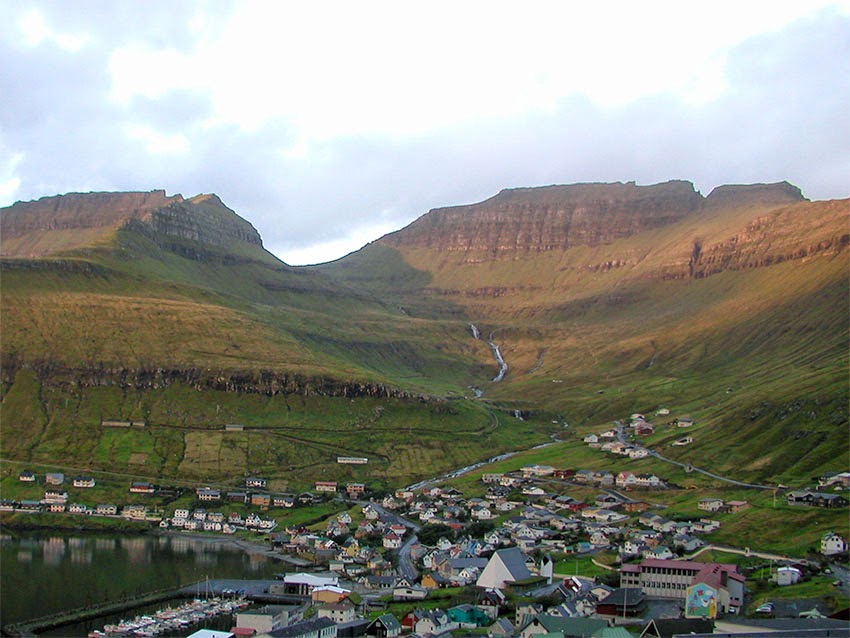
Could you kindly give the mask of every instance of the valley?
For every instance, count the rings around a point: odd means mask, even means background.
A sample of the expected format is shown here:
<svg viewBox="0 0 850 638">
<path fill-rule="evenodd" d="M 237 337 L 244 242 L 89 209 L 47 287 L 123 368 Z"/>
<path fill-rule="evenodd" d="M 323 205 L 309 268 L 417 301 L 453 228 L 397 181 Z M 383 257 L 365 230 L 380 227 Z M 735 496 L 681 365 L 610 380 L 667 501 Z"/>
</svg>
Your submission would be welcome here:
<svg viewBox="0 0 850 638">
<path fill-rule="evenodd" d="M 298 494 L 320 481 L 354 482 L 380 493 L 559 437 L 559 467 L 579 467 L 589 460 L 579 441 L 628 414 L 671 408 L 693 420 L 686 444 L 675 445 L 685 434 L 660 422 L 642 444 L 676 463 L 663 470 L 676 483 L 712 489 L 715 480 L 683 471 L 691 465 L 745 483 L 803 488 L 815 477 L 846 470 L 850 462 L 848 439 L 848 200 L 809 202 L 789 183 L 721 187 L 704 197 L 688 181 L 643 186 L 629 182 L 508 189 L 481 203 L 436 210 L 335 263 L 291 268 L 266 251 L 256 230 L 214 195 L 168 196 L 163 192 L 74 194 L 21 203 L 2 210 L 2 297 L 0 363 L 4 486 L 24 467 L 61 466 L 91 472 L 118 472 L 157 484 L 237 486 L 245 476 L 264 475 L 273 491 Z M 338 464 L 339 456 L 369 458 L 364 465 Z M 652 458 L 635 461 L 662 472 Z"/>
</svg>

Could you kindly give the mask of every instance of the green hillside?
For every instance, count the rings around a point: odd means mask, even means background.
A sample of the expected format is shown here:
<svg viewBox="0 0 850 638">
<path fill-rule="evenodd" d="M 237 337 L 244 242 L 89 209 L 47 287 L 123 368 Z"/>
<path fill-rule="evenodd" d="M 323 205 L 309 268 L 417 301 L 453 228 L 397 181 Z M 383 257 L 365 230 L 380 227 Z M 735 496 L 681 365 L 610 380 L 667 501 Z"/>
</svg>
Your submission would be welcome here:
<svg viewBox="0 0 850 638">
<path fill-rule="evenodd" d="M 138 477 L 234 484 L 247 472 L 273 477 L 276 489 L 303 488 L 318 479 L 367 481 L 381 487 L 407 483 L 493 456 L 595 428 L 635 412 L 653 413 L 661 405 L 696 419 L 691 446 L 669 446 L 681 433 L 660 427 L 650 442 L 665 455 L 752 481 L 804 485 L 821 472 L 846 470 L 848 462 L 848 333 L 847 238 L 848 202 L 801 202 L 787 188 L 765 199 L 699 203 L 692 194 L 676 217 L 664 214 L 672 195 L 659 186 L 662 199 L 651 222 L 610 237 L 585 214 L 580 238 L 564 249 L 533 235 L 546 249 L 523 247 L 524 227 L 506 249 L 503 222 L 468 220 L 475 233 L 464 245 L 464 215 L 448 235 L 460 238 L 457 250 L 426 235 L 446 231 L 438 224 L 415 224 L 337 262 L 317 267 L 291 268 L 264 250 L 253 228 L 213 196 L 165 198 L 164 193 L 101 195 L 90 205 L 85 196 L 0 211 L 3 232 L 0 328 L 2 367 L 2 457 L 19 462 L 114 471 Z M 486 339 L 491 334 L 510 369 L 502 382 L 491 381 L 499 369 Z M 341 454 L 369 457 L 366 466 L 338 465 Z M 102 421 L 144 421 L 143 428 L 108 428 Z M 560 462 L 570 466 L 582 458 L 567 450 Z M 242 432 L 224 432 L 227 423 L 243 424 Z M 483 204 L 469 214 L 490 215 Z M 474 339 L 471 322 L 483 337 Z"/>
</svg>

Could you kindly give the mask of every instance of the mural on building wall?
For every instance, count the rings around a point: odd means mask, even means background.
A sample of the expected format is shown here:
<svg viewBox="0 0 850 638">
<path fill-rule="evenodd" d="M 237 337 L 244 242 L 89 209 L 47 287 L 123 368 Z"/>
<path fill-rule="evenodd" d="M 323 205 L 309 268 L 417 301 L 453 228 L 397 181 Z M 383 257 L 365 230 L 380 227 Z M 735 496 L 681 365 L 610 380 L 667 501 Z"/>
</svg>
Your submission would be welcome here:
<svg viewBox="0 0 850 638">
<path fill-rule="evenodd" d="M 716 618 L 717 612 L 717 590 L 710 586 L 704 583 L 696 583 L 687 589 L 686 595 L 685 618 L 705 618 L 712 619 Z"/>
</svg>

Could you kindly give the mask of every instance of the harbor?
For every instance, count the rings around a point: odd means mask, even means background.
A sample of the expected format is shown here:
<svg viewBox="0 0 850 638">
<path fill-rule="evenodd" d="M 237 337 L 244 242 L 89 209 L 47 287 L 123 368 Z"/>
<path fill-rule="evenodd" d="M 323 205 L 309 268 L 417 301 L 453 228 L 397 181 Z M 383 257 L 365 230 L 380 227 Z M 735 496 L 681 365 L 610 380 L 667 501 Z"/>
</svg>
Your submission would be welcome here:
<svg viewBox="0 0 850 638">
<path fill-rule="evenodd" d="M 194 599 L 175 608 L 168 606 L 150 615 L 141 615 L 127 621 L 122 621 L 117 624 L 106 624 L 103 629 L 90 631 L 87 638 L 118 638 L 126 636 L 143 637 L 158 636 L 166 633 L 185 630 L 209 618 L 225 614 L 231 614 L 249 606 L 251 601 L 243 597 L 231 599 L 214 598 L 210 599 Z"/>
<path fill-rule="evenodd" d="M 149 614 L 141 614 L 131 619 L 109 624 L 89 632 L 89 638 L 118 638 L 124 636 L 156 636 L 177 632 L 210 618 L 244 609 L 254 603 L 301 603 L 308 597 L 298 595 L 269 593 L 271 586 L 281 582 L 277 580 L 206 579 L 184 587 L 156 591 L 118 601 L 113 601 L 56 613 L 2 627 L 2 635 L 11 637 L 30 638 L 52 629 L 124 613 L 154 604 L 184 599 L 192 599 L 175 607 L 167 606 Z"/>
</svg>

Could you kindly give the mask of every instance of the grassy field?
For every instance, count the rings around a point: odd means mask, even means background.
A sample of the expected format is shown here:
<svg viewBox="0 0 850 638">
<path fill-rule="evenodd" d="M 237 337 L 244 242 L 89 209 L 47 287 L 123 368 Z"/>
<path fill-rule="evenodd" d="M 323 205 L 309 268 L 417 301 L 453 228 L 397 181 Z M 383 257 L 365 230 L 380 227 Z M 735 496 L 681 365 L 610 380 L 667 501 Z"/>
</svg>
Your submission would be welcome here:
<svg viewBox="0 0 850 638">
<path fill-rule="evenodd" d="M 478 461 L 490 455 L 546 441 L 547 423 L 521 421 L 483 403 L 463 399 L 425 402 L 398 398 L 338 398 L 279 395 L 273 397 L 218 391 L 201 392 L 180 383 L 145 392 L 106 387 L 81 389 L 41 385 L 25 370 L 5 395 L 2 408 L 16 411 L 17 419 L 4 425 L 4 435 L 14 443 L 4 447 L 4 458 L 27 463 L 65 465 L 120 473 L 163 481 L 190 480 L 236 485 L 246 473 L 260 474 L 275 482 L 276 489 L 307 490 L 315 480 L 370 481 L 395 487 Z M 366 466 L 340 465 L 337 456 L 362 456 L 370 459 Z M 103 427 L 101 421 L 137 420 L 145 426 L 128 428 Z M 243 424 L 243 431 L 224 431 L 227 422 Z"/>
</svg>

